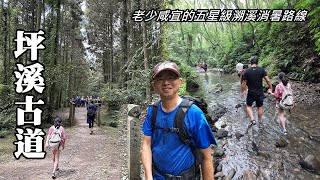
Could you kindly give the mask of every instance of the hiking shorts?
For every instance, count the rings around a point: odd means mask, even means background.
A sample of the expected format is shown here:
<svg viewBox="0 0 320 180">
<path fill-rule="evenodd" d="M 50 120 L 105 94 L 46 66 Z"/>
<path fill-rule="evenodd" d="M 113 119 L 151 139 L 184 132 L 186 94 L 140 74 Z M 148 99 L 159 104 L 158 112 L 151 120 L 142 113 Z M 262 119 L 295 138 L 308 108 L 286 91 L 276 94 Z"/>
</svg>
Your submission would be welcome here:
<svg viewBox="0 0 320 180">
<path fill-rule="evenodd" d="M 253 102 L 256 102 L 256 106 L 258 107 L 262 107 L 263 106 L 263 102 L 264 96 L 262 95 L 252 95 L 248 94 L 246 102 L 247 106 L 252 106 Z"/>
</svg>

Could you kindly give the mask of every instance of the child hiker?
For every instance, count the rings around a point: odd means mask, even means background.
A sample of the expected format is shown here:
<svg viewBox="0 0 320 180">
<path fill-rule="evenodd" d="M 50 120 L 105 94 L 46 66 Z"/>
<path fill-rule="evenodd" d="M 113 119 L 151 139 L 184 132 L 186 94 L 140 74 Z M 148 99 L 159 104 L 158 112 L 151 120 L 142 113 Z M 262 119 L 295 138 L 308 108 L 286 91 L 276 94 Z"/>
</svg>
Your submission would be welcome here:
<svg viewBox="0 0 320 180">
<path fill-rule="evenodd" d="M 59 170 L 59 166 L 58 168 L 59 163 L 59 159 L 60 151 L 64 149 L 65 145 L 65 133 L 64 129 L 61 125 L 62 120 L 61 119 L 60 117 L 56 116 L 54 120 L 54 125 L 49 128 L 48 134 L 46 140 L 45 147 L 52 151 L 53 153 L 53 165 L 54 165 L 52 173 L 52 178 L 55 179 L 56 177 L 56 171 Z"/>
</svg>

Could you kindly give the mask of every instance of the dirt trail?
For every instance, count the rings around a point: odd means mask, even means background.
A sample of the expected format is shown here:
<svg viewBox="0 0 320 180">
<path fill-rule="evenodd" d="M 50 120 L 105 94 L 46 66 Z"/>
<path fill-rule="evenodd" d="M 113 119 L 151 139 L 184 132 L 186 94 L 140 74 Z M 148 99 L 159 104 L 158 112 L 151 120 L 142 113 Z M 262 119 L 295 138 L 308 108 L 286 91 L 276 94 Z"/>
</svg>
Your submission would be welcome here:
<svg viewBox="0 0 320 180">
<path fill-rule="evenodd" d="M 116 129 L 108 129 L 97 127 L 94 128 L 94 134 L 89 136 L 89 130 L 86 121 L 86 112 L 85 108 L 76 108 L 75 118 L 76 120 L 76 126 L 70 128 L 66 128 L 66 136 L 67 136 L 65 149 L 61 151 L 59 165 L 60 169 L 57 174 L 57 179 L 86 179 L 90 180 L 101 179 L 103 180 L 108 179 L 112 180 L 121 179 L 121 166 L 124 163 L 117 147 L 118 143 L 119 135 Z M 0 162 L 0 179 L 14 180 L 18 179 L 29 180 L 38 180 L 51 179 L 51 174 L 53 166 L 52 159 L 52 151 L 47 151 L 46 159 L 36 160 L 29 160 L 22 157 L 18 160 L 15 160 L 12 154 L 7 162 Z"/>
</svg>

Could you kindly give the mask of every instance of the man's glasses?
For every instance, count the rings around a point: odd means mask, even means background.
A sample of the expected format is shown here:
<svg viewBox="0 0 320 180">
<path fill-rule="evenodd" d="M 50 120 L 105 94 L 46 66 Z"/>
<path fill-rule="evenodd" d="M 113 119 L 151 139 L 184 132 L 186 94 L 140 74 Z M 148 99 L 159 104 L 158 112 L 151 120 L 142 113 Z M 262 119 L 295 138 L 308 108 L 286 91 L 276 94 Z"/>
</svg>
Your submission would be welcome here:
<svg viewBox="0 0 320 180">
<path fill-rule="evenodd" d="M 165 80 L 169 80 L 170 81 L 174 80 L 179 79 L 179 77 L 174 75 L 170 76 L 163 76 L 157 77 L 153 79 L 154 81 L 158 82 L 162 81 L 161 82 Z"/>
</svg>

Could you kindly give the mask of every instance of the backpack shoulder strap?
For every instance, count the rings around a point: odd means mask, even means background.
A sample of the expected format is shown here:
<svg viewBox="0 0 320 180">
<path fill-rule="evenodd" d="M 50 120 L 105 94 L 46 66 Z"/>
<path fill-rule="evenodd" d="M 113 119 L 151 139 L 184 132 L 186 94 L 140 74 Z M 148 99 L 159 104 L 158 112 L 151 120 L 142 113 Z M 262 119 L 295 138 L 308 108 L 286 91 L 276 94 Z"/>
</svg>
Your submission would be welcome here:
<svg viewBox="0 0 320 180">
<path fill-rule="evenodd" d="M 160 100 L 156 101 L 152 106 L 153 106 L 151 118 L 151 123 L 152 131 L 154 129 L 156 122 L 157 113 L 159 102 L 160 104 Z"/>
<path fill-rule="evenodd" d="M 184 118 L 187 112 L 193 103 L 194 102 L 188 99 L 183 99 L 182 103 L 180 105 L 175 117 L 174 123 L 176 128 L 178 129 L 178 133 L 177 131 L 180 140 L 185 144 L 189 146 L 194 156 L 195 160 L 195 164 L 197 165 L 201 163 L 201 159 L 200 154 L 197 148 L 193 142 L 192 143 L 191 138 L 188 134 L 186 130 L 184 122 Z"/>
<path fill-rule="evenodd" d="M 174 124 L 177 129 L 179 129 L 178 132 L 177 131 L 179 137 L 182 142 L 188 145 L 190 144 L 190 138 L 186 131 L 184 123 L 184 118 L 188 110 L 191 106 L 193 103 L 194 102 L 187 99 L 183 99 L 176 113 L 175 117 Z"/>
</svg>

